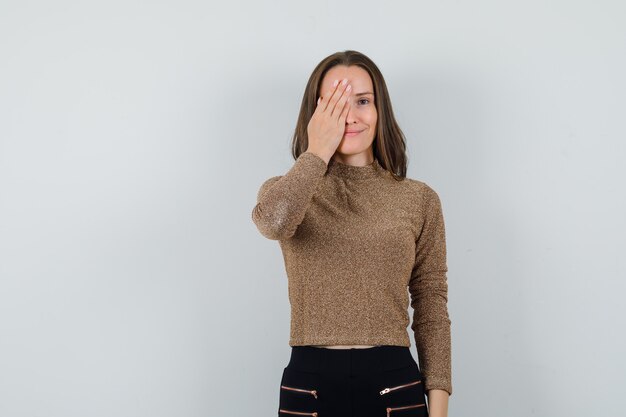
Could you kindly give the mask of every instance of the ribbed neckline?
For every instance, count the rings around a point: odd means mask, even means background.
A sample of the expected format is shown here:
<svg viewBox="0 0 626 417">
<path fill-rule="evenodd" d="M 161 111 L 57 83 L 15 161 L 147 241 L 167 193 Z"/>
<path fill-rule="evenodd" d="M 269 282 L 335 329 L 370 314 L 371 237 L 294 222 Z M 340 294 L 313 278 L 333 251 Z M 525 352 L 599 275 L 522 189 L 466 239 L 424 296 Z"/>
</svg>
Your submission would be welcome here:
<svg viewBox="0 0 626 417">
<path fill-rule="evenodd" d="M 331 175 L 344 178 L 353 179 L 369 179 L 378 176 L 382 168 L 379 164 L 376 158 L 374 158 L 373 162 L 364 166 L 355 166 L 342 163 L 331 158 L 328 163 L 328 167 L 327 172 Z"/>
</svg>

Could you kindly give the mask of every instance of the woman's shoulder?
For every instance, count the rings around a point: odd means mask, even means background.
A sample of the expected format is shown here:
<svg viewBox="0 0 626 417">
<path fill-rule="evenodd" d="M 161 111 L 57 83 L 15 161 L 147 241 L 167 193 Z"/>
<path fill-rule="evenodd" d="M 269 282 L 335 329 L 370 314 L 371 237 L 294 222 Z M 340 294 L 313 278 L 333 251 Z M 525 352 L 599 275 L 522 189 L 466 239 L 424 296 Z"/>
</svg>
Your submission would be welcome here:
<svg viewBox="0 0 626 417">
<path fill-rule="evenodd" d="M 394 179 L 390 174 L 388 178 L 394 182 L 396 186 L 400 188 L 404 192 L 408 193 L 417 197 L 421 199 L 426 198 L 438 198 L 438 194 L 434 187 L 425 181 L 420 179 L 408 177 L 408 176 L 399 181 Z"/>
</svg>

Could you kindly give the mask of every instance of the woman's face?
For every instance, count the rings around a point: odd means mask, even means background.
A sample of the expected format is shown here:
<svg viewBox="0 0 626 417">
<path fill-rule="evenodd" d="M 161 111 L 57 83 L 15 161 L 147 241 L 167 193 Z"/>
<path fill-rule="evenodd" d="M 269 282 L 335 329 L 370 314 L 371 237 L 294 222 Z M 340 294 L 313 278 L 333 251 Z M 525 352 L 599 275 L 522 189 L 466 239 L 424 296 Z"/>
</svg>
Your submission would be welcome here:
<svg viewBox="0 0 626 417">
<path fill-rule="evenodd" d="M 336 152 L 344 157 L 356 155 L 362 155 L 363 158 L 357 157 L 358 161 L 351 157 L 351 162 L 362 163 L 371 161 L 373 155 L 372 144 L 376 135 L 377 111 L 375 105 L 373 83 L 367 71 L 356 65 L 349 66 L 337 65 L 328 70 L 322 81 L 321 88 L 321 95 L 328 98 L 334 89 L 332 85 L 335 79 L 341 80 L 347 78 L 348 82 L 352 87 L 350 98 L 351 105 L 347 115 L 344 136 L 338 147 Z"/>
</svg>

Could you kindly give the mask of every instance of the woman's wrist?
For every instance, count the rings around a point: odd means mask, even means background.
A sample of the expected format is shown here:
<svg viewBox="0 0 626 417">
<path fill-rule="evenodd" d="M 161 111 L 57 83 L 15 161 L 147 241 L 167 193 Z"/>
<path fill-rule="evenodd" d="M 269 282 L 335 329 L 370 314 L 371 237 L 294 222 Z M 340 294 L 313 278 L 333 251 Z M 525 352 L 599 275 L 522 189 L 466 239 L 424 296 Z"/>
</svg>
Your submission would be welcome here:
<svg viewBox="0 0 626 417">
<path fill-rule="evenodd" d="M 432 389 L 427 391 L 428 401 L 428 411 L 430 417 L 448 417 L 448 410 L 449 394 L 447 391 L 440 389 Z"/>
<path fill-rule="evenodd" d="M 307 148 L 306 152 L 312 153 L 320 158 L 328 165 L 330 158 L 331 160 L 332 155 L 328 156 L 327 153 L 316 149 Z"/>
</svg>

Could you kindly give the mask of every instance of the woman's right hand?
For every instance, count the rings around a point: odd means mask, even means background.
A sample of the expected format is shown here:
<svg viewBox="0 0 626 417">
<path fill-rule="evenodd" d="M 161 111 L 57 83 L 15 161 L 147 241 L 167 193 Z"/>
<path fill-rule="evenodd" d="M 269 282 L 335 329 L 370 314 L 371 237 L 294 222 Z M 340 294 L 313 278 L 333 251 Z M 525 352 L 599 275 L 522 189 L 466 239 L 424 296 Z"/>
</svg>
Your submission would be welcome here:
<svg viewBox="0 0 626 417">
<path fill-rule="evenodd" d="M 337 79 L 333 85 L 334 89 L 326 94 L 322 95 L 318 100 L 316 108 L 307 126 L 308 140 L 308 146 L 307 150 L 317 155 L 328 163 L 330 159 L 335 152 L 344 136 L 346 119 L 350 106 L 349 98 L 351 93 L 351 86 L 346 78 L 340 84 Z"/>
</svg>

